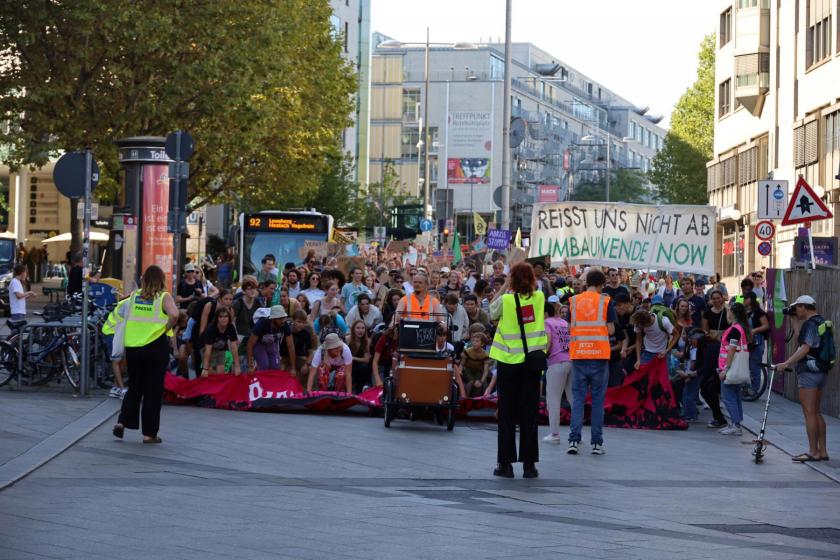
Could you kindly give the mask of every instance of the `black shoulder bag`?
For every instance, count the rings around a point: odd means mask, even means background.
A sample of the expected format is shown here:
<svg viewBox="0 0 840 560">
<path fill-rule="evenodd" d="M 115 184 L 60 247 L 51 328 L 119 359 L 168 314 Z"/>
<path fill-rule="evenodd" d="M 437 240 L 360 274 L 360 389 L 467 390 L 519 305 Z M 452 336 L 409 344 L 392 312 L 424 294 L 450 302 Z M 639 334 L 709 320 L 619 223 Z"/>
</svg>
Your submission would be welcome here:
<svg viewBox="0 0 840 560">
<path fill-rule="evenodd" d="M 525 363 L 529 370 L 537 372 L 541 372 L 547 370 L 547 358 L 546 353 L 542 350 L 536 350 L 529 352 L 522 316 L 522 312 L 518 293 L 514 293 L 517 313 L 517 319 L 519 324 L 523 347 L 525 354 Z"/>
</svg>

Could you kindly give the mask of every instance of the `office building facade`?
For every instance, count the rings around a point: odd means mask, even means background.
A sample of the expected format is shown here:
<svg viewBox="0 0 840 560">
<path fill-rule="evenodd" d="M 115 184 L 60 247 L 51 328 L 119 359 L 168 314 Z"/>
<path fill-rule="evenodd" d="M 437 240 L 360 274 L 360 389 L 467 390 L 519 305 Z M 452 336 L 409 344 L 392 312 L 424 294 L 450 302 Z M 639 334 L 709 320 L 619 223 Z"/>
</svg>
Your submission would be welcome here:
<svg viewBox="0 0 840 560">
<path fill-rule="evenodd" d="M 521 140 L 512 155 L 512 228 L 530 229 L 531 212 L 534 202 L 567 199 L 575 186 L 607 171 L 606 142 L 610 141 L 610 168 L 629 167 L 647 171 L 656 152 L 661 148 L 666 131 L 656 125 L 661 120 L 530 43 L 515 43 L 512 48 L 512 117 L 521 119 Z M 497 190 L 502 181 L 501 146 L 503 107 L 504 44 L 440 46 L 432 44 L 429 59 L 430 198 L 436 219 L 455 218 L 462 235 L 468 235 L 473 212 L 490 222 L 498 221 L 500 209 Z M 425 45 L 401 43 L 374 32 L 371 79 L 370 136 L 370 183 L 380 181 L 386 168 L 392 168 L 405 192 L 422 200 L 424 164 L 422 118 L 426 100 Z"/>
</svg>

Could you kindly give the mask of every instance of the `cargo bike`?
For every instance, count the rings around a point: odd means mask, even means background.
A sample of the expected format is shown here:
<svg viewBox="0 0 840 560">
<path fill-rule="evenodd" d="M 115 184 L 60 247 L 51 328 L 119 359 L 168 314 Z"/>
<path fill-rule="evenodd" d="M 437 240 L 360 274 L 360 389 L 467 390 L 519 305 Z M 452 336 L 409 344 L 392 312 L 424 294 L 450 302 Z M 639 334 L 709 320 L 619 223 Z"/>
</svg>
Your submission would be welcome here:
<svg viewBox="0 0 840 560">
<path fill-rule="evenodd" d="M 438 334 L 443 324 L 448 332 L 448 315 L 442 316 L 432 313 L 428 319 L 400 319 L 397 325 L 398 333 L 398 345 L 390 374 L 383 382 L 382 402 L 384 409 L 384 424 L 387 429 L 400 412 L 408 412 L 408 419 L 415 419 L 418 414 L 431 413 L 438 425 L 445 425 L 449 432 L 454 428 L 459 392 L 455 378 L 456 372 L 453 362 L 453 354 L 445 344 L 441 350 L 438 345 Z"/>
</svg>

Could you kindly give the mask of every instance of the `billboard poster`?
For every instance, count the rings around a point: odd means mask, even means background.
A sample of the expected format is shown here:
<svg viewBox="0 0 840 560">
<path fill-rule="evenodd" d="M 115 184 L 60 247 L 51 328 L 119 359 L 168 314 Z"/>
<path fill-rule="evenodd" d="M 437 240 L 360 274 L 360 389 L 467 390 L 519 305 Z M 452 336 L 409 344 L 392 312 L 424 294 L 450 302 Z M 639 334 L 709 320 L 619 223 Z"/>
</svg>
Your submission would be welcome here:
<svg viewBox="0 0 840 560">
<path fill-rule="evenodd" d="M 490 158 L 449 158 L 447 161 L 447 180 L 449 184 L 490 184 L 491 176 Z"/>
<path fill-rule="evenodd" d="M 553 202 L 558 202 L 559 188 L 561 187 L 554 185 L 539 185 L 538 202 L 542 203 Z"/>
<path fill-rule="evenodd" d="M 142 246 L 141 261 L 143 268 L 152 265 L 157 265 L 162 269 L 167 280 L 167 290 L 172 292 L 173 241 L 172 234 L 167 231 L 167 216 L 169 209 L 169 164 L 158 165 L 143 165 L 143 191 L 141 234 Z"/>
<path fill-rule="evenodd" d="M 813 237 L 814 257 L 814 263 L 821 265 L 829 265 L 836 266 L 838 263 L 837 237 Z M 810 248 L 807 233 L 803 236 L 801 235 L 794 240 L 794 260 L 809 263 L 811 262 Z"/>
<path fill-rule="evenodd" d="M 447 181 L 449 185 L 460 184 L 489 184 L 491 180 L 491 163 L 493 127 L 492 111 L 452 111 L 448 113 L 447 134 Z"/>
</svg>

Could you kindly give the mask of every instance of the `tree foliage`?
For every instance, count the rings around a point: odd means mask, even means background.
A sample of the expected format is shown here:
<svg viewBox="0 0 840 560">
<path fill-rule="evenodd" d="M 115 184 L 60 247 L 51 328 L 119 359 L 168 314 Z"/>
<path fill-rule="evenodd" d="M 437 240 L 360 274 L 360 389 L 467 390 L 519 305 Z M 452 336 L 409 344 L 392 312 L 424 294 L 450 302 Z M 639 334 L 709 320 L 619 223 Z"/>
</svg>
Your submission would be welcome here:
<svg viewBox="0 0 840 560">
<path fill-rule="evenodd" d="M 12 125 L 0 140 L 11 147 L 5 161 L 12 166 L 42 165 L 59 151 L 91 146 L 104 173 L 99 187 L 115 192 L 119 168 L 114 140 L 125 136 L 163 135 L 177 128 L 190 131 L 198 144 L 191 165 L 190 194 L 199 204 L 245 196 L 254 204 L 276 205 L 285 197 L 296 197 L 316 187 L 329 162 L 327 156 L 338 152 L 341 130 L 348 125 L 355 86 L 351 67 L 342 59 L 340 42 L 330 33 L 328 0 L 247 0 L 229 1 L 171 0 L 45 2 L 6 0 L 0 4 L 0 112 Z"/>
<path fill-rule="evenodd" d="M 627 168 L 617 168 L 610 171 L 610 202 L 643 203 L 648 201 L 649 193 L 647 186 L 647 179 L 644 173 L 637 169 Z M 597 182 L 584 182 L 576 185 L 570 199 L 576 201 L 606 201 L 606 176 L 599 173 Z"/>
<path fill-rule="evenodd" d="M 713 137 L 715 117 L 714 101 L 715 91 L 715 53 L 716 35 L 712 33 L 703 38 L 698 55 L 697 79 L 681 97 L 675 106 L 671 119 L 671 128 L 666 136 L 662 150 L 653 158 L 650 180 L 656 186 L 659 199 L 665 203 L 701 204 L 708 202 L 706 164 L 713 156 Z"/>
<path fill-rule="evenodd" d="M 381 181 L 369 184 L 364 202 L 360 225 L 368 229 L 378 226 L 384 226 L 389 223 L 391 212 L 396 206 L 408 204 L 420 204 L 421 202 L 418 198 L 405 194 L 405 189 L 392 162 L 386 161 L 383 168 Z"/>
<path fill-rule="evenodd" d="M 338 225 L 356 227 L 363 226 L 365 210 L 364 199 L 359 196 L 359 185 L 353 178 L 352 162 L 348 156 L 341 157 L 332 155 L 327 159 L 329 166 L 321 178 L 317 188 L 306 193 L 300 206 L 317 208 L 318 211 L 332 215 Z"/>
</svg>

